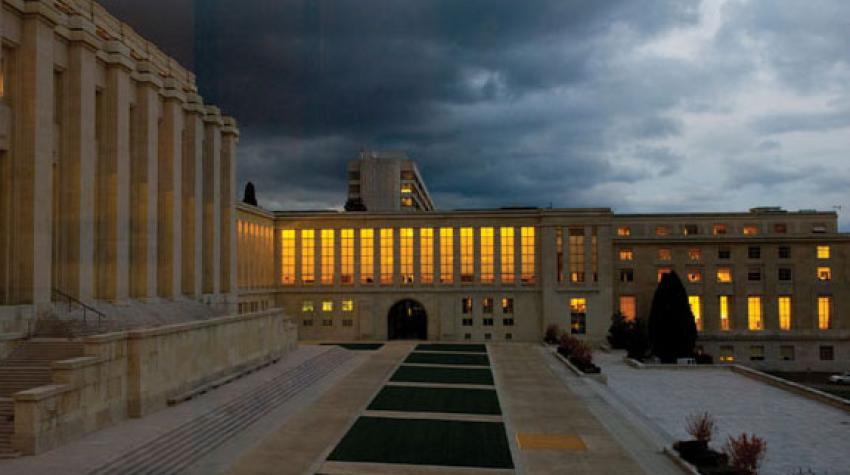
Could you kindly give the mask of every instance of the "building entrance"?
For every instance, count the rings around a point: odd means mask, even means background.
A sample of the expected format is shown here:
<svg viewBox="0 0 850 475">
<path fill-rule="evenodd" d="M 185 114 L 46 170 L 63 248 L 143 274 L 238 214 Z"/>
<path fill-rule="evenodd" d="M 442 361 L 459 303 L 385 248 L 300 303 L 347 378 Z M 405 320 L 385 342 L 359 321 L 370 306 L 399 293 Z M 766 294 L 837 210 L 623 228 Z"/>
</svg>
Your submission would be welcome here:
<svg viewBox="0 0 850 475">
<path fill-rule="evenodd" d="M 423 340 L 427 339 L 427 314 L 424 307 L 417 301 L 407 299 L 398 302 L 391 307 L 388 314 L 388 339 L 419 339 Z"/>
</svg>

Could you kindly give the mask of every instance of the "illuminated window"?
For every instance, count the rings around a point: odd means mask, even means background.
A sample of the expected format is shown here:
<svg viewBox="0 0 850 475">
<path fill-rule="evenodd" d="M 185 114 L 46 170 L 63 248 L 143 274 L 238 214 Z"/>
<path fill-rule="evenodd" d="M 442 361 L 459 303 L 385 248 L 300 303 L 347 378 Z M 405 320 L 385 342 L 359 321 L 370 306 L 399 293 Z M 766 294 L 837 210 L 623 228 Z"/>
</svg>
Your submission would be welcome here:
<svg viewBox="0 0 850 475">
<path fill-rule="evenodd" d="M 660 283 L 662 279 L 665 274 L 668 274 L 672 272 L 672 269 L 668 267 L 662 267 L 657 269 L 657 279 Z"/>
<path fill-rule="evenodd" d="M 329 285 L 333 284 L 334 280 L 334 240 L 335 234 L 334 230 L 321 230 L 321 280 L 322 284 Z"/>
<path fill-rule="evenodd" d="M 473 310 L 473 299 L 470 297 L 466 297 L 462 298 L 462 313 L 465 314 L 472 314 Z"/>
<path fill-rule="evenodd" d="M 306 301 L 302 301 L 302 312 L 305 313 L 309 313 L 314 311 L 314 304 L 312 300 L 304 300 Z"/>
<path fill-rule="evenodd" d="M 352 312 L 354 309 L 354 301 L 350 299 L 343 299 L 341 303 L 341 310 L 344 312 Z"/>
<path fill-rule="evenodd" d="M 360 281 L 364 284 L 370 284 L 374 282 L 374 229 L 360 229 Z"/>
<path fill-rule="evenodd" d="M 564 282 L 564 259 L 563 248 L 564 244 L 563 233 L 563 228 L 558 227 L 555 231 L 556 235 L 555 234 L 556 260 L 556 276 L 558 282 Z"/>
<path fill-rule="evenodd" d="M 281 230 L 281 283 L 285 285 L 294 285 L 296 277 L 296 259 L 295 236 L 295 230 L 289 229 Z"/>
<path fill-rule="evenodd" d="M 513 298 L 510 298 L 506 297 L 502 299 L 501 303 L 502 307 L 502 313 L 505 314 L 513 314 L 514 312 L 514 302 Z"/>
<path fill-rule="evenodd" d="M 718 283 L 732 283 L 732 272 L 731 268 L 725 267 L 721 267 L 717 269 L 717 275 L 716 273 Z"/>
<path fill-rule="evenodd" d="M 389 228 L 382 228 L 380 231 L 380 280 L 381 284 L 392 284 L 394 275 L 394 263 L 393 240 L 393 229 Z"/>
<path fill-rule="evenodd" d="M 460 234 L 460 264 L 461 282 L 466 283 L 472 282 L 474 277 L 474 241 L 473 228 L 466 227 L 459 230 Z"/>
<path fill-rule="evenodd" d="M 692 269 L 687 271 L 687 276 L 688 282 L 693 283 L 697 283 L 702 282 L 703 278 L 702 271 L 698 269 Z"/>
<path fill-rule="evenodd" d="M 400 246 L 400 275 L 402 284 L 412 284 L 414 280 L 413 243 L 413 228 L 402 228 L 399 230 Z"/>
<path fill-rule="evenodd" d="M 586 334 L 586 319 L 587 307 L 585 298 L 570 298 L 571 334 Z"/>
<path fill-rule="evenodd" d="M 699 248 L 689 248 L 688 253 L 689 259 L 692 261 L 700 261 L 701 259 L 701 249 Z"/>
<path fill-rule="evenodd" d="M 625 249 L 620 249 L 619 252 L 619 260 L 622 261 L 632 261 L 633 259 L 633 251 L 630 247 Z"/>
<path fill-rule="evenodd" d="M 748 296 L 748 329 L 753 331 L 760 330 L 764 328 L 762 316 L 762 301 L 760 296 Z"/>
<path fill-rule="evenodd" d="M 829 267 L 818 267 L 817 270 L 817 276 L 818 280 L 823 281 L 827 281 L 831 280 L 831 268 Z"/>
<path fill-rule="evenodd" d="M 817 258 L 820 259 L 829 259 L 830 257 L 830 246 L 826 245 L 819 245 L 821 246 L 817 246 Z"/>
<path fill-rule="evenodd" d="M 745 225 L 743 229 L 743 234 L 749 236 L 753 236 L 758 234 L 758 227 L 754 225 Z"/>
<path fill-rule="evenodd" d="M 482 299 L 482 313 L 485 314 L 491 314 L 493 313 L 494 305 L 493 299 L 490 297 L 486 297 Z"/>
<path fill-rule="evenodd" d="M 687 236 L 698 235 L 698 226 L 694 224 L 687 224 L 683 226 L 683 234 Z"/>
<path fill-rule="evenodd" d="M 535 273 L 535 227 L 521 227 L 521 282 L 525 284 L 534 283 L 536 278 Z"/>
<path fill-rule="evenodd" d="M 730 345 L 721 345 L 719 351 L 719 358 L 720 362 L 727 363 L 731 363 L 735 361 L 734 351 L 734 347 Z"/>
<path fill-rule="evenodd" d="M 570 229 L 568 238 L 569 242 L 569 260 L 570 282 L 575 283 L 580 283 L 585 281 L 585 274 L 584 270 L 585 258 L 585 236 L 584 229 Z"/>
<path fill-rule="evenodd" d="M 727 332 L 730 328 L 729 298 L 728 296 L 723 295 L 719 297 L 719 309 L 720 325 L 720 329 Z"/>
<path fill-rule="evenodd" d="M 500 278 L 503 283 L 513 283 L 515 279 L 515 236 L 513 227 L 501 227 L 500 232 L 501 263 Z"/>
<path fill-rule="evenodd" d="M 334 304 L 333 306 L 333 301 L 322 301 L 322 312 L 332 312 L 333 310 Z"/>
<path fill-rule="evenodd" d="M 712 229 L 713 235 L 723 235 L 727 234 L 727 226 L 724 224 L 715 224 Z"/>
<path fill-rule="evenodd" d="M 402 194 L 408 194 L 413 192 L 413 188 L 412 184 L 402 184 L 400 190 Z"/>
<path fill-rule="evenodd" d="M 658 250 L 658 259 L 661 260 L 666 261 L 670 261 L 672 258 L 672 252 L 670 248 L 662 248 Z"/>
<path fill-rule="evenodd" d="M 310 284 L 315 282 L 315 230 L 301 230 L 301 277 L 302 283 Z"/>
<path fill-rule="evenodd" d="M 780 330 L 786 331 L 791 329 L 791 313 L 792 309 L 791 304 L 791 296 L 779 296 L 778 299 L 778 306 L 779 326 Z"/>
<path fill-rule="evenodd" d="M 420 281 L 424 284 L 429 284 L 433 283 L 434 273 L 434 241 L 433 228 L 422 228 L 420 231 Z"/>
<path fill-rule="evenodd" d="M 634 321 L 636 318 L 636 296 L 620 296 L 619 301 L 619 311 L 627 321 Z"/>
<path fill-rule="evenodd" d="M 703 331 L 702 306 L 701 297 L 695 295 L 693 296 L 689 296 L 688 299 L 691 311 L 693 315 L 696 326 L 698 331 Z"/>
<path fill-rule="evenodd" d="M 828 296 L 818 296 L 818 328 L 821 330 L 826 330 L 832 327 L 831 315 L 832 313 L 832 297 Z"/>
<path fill-rule="evenodd" d="M 494 283 L 494 228 L 490 227 L 485 227 L 480 229 L 480 236 L 481 282 L 487 284 Z"/>
<path fill-rule="evenodd" d="M 341 247 L 341 265 L 340 282 L 343 284 L 353 284 L 354 280 L 354 229 L 344 229 L 340 231 Z"/>
<path fill-rule="evenodd" d="M 618 227 L 617 234 L 618 236 L 622 237 L 626 237 L 631 235 L 631 231 L 630 227 L 624 226 L 620 226 L 622 227 Z"/>
<path fill-rule="evenodd" d="M 453 241 L 453 228 L 440 228 L 440 282 L 449 284 L 454 281 L 454 264 Z"/>
<path fill-rule="evenodd" d="M 655 229 L 655 235 L 658 236 L 667 236 L 670 234 L 670 230 L 668 226 L 657 226 Z"/>
<path fill-rule="evenodd" d="M 402 197 L 401 199 L 401 203 L 403 207 L 412 207 L 414 203 L 413 198 L 409 197 Z"/>
</svg>

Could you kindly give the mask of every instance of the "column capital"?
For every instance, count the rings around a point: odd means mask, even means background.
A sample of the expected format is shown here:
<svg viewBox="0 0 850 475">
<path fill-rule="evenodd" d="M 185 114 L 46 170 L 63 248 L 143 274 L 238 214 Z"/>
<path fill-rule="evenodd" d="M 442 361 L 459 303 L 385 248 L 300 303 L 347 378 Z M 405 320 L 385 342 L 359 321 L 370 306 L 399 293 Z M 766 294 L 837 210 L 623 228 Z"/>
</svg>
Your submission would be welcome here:
<svg viewBox="0 0 850 475">
<path fill-rule="evenodd" d="M 116 67 L 125 70 L 125 72 L 129 73 L 135 70 L 135 62 L 130 56 L 130 51 L 129 47 L 119 41 L 113 40 L 109 40 L 104 43 L 103 47 L 105 54 L 105 62 L 111 67 Z"/>
<path fill-rule="evenodd" d="M 92 51 L 96 51 L 102 48 L 102 40 L 97 36 L 95 24 L 83 16 L 73 15 L 68 19 L 69 40 L 72 45 L 80 45 Z"/>
<path fill-rule="evenodd" d="M 163 82 L 152 63 L 145 61 L 138 61 L 136 64 L 136 71 L 132 74 L 133 79 L 140 85 L 150 86 L 158 90 L 163 87 Z"/>
<path fill-rule="evenodd" d="M 218 107 L 211 105 L 207 105 L 205 108 L 205 113 L 204 122 L 210 124 L 216 125 L 220 127 L 223 125 L 220 109 Z"/>
<path fill-rule="evenodd" d="M 235 118 L 229 116 L 225 116 L 222 120 L 223 126 L 222 132 L 225 136 L 229 135 L 233 136 L 237 138 L 241 135 L 237 125 Z"/>
<path fill-rule="evenodd" d="M 46 2 L 42 0 L 24 0 L 21 11 L 25 17 L 34 17 L 46 23 L 51 27 L 55 27 L 62 22 L 62 14 Z"/>
<path fill-rule="evenodd" d="M 183 106 L 185 111 L 189 114 L 195 114 L 203 116 L 205 114 L 206 110 L 203 102 L 203 98 L 199 95 L 194 93 L 190 93 L 186 95 L 186 102 Z"/>
<path fill-rule="evenodd" d="M 163 80 L 163 88 L 160 93 L 166 101 L 174 101 L 182 103 L 185 103 L 187 99 L 185 94 L 181 88 L 179 83 L 174 77 L 168 77 Z"/>
</svg>

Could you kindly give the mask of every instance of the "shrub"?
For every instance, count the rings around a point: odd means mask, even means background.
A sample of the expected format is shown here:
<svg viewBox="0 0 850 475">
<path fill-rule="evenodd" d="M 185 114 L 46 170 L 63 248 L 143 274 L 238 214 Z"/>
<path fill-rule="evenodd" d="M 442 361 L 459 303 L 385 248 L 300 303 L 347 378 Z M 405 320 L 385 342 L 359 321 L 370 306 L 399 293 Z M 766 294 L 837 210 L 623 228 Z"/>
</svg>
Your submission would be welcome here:
<svg viewBox="0 0 850 475">
<path fill-rule="evenodd" d="M 649 321 L 649 340 L 652 354 L 660 358 L 663 363 L 674 363 L 679 358 L 691 357 L 694 353 L 697 331 L 693 314 L 690 308 L 687 292 L 678 276 L 674 271 L 663 275 L 653 297 Z"/>
<path fill-rule="evenodd" d="M 702 365 L 709 365 L 714 363 L 713 357 L 710 354 L 699 352 L 694 355 L 696 363 Z"/>
<path fill-rule="evenodd" d="M 710 441 L 714 432 L 716 429 L 716 425 L 712 417 L 708 412 L 703 412 L 705 413 L 691 415 L 686 419 L 687 425 L 687 432 L 696 440 L 708 443 Z"/>
<path fill-rule="evenodd" d="M 554 344 L 558 343 L 559 337 L 562 334 L 557 324 L 551 324 L 546 327 L 544 338 L 544 342 L 548 344 Z"/>
<path fill-rule="evenodd" d="M 649 349 L 649 342 L 645 320 L 638 318 L 632 326 L 631 330 L 627 335 L 627 340 L 626 344 L 627 356 L 632 359 L 641 360 L 647 356 Z"/>
<path fill-rule="evenodd" d="M 611 347 L 617 349 L 623 349 L 627 348 L 629 337 L 629 333 L 633 331 L 635 326 L 634 322 L 626 319 L 622 313 L 616 312 L 611 318 L 611 325 L 608 332 L 607 339 Z"/>
<path fill-rule="evenodd" d="M 758 474 L 758 468 L 765 455 L 767 445 L 765 440 L 753 434 L 743 433 L 736 438 L 730 436 L 726 443 L 724 450 L 729 458 L 729 463 L 732 468 L 741 472 L 753 475 Z"/>
<path fill-rule="evenodd" d="M 577 346 L 581 344 L 581 341 L 575 337 L 565 333 L 561 335 L 558 344 L 558 352 L 567 357 L 568 357 L 573 353 Z"/>
</svg>

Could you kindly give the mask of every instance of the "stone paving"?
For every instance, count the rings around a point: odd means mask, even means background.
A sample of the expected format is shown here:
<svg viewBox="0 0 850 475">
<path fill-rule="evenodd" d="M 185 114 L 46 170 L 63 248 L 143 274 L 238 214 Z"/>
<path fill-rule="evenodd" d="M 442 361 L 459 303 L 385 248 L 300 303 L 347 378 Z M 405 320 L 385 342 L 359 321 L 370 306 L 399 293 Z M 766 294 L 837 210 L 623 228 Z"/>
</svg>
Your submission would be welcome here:
<svg viewBox="0 0 850 475">
<path fill-rule="evenodd" d="M 707 411 L 715 417 L 719 431 L 713 445 L 719 445 L 730 435 L 743 432 L 754 433 L 766 439 L 768 447 L 762 474 L 792 474 L 801 469 L 829 475 L 850 474 L 850 413 L 804 398 L 724 369 L 646 369 L 638 370 L 624 364 L 620 353 L 598 354 L 594 358 L 608 376 L 608 388 L 628 406 L 648 419 L 670 442 L 688 437 L 684 427 L 687 415 Z"/>
</svg>

